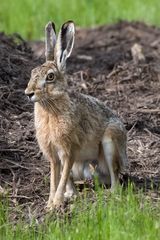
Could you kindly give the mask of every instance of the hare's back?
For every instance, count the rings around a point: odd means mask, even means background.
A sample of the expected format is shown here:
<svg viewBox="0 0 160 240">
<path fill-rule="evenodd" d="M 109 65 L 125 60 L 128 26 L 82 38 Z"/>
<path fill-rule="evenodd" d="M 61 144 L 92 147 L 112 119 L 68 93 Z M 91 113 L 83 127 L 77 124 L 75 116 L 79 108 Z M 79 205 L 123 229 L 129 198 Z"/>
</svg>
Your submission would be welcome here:
<svg viewBox="0 0 160 240">
<path fill-rule="evenodd" d="M 73 103 L 76 110 L 83 115 L 86 114 L 88 114 L 85 116 L 93 115 L 97 116 L 103 120 L 104 118 L 105 122 L 110 120 L 112 118 L 117 118 L 116 116 L 109 107 L 107 107 L 104 103 L 100 101 L 96 98 L 91 96 L 79 93 L 71 92 L 70 95 L 71 100 Z"/>
</svg>

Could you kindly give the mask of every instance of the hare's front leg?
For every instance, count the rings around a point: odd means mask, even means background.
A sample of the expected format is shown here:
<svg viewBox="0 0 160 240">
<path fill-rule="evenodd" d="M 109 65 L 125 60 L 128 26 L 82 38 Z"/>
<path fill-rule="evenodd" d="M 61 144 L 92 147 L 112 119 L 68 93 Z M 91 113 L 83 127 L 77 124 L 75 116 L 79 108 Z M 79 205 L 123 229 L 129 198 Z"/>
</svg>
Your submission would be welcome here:
<svg viewBox="0 0 160 240">
<path fill-rule="evenodd" d="M 63 160 L 62 158 L 61 161 L 63 164 L 63 169 L 61 175 L 60 181 L 54 198 L 53 205 L 54 207 L 58 207 L 63 204 L 64 200 L 64 194 L 66 187 L 67 182 L 70 176 L 70 172 L 72 168 L 73 162 L 72 158 L 68 156 L 64 155 L 66 156 L 63 156 Z"/>
<path fill-rule="evenodd" d="M 70 176 L 68 179 L 66 187 L 66 193 L 65 191 L 64 196 L 66 199 L 70 199 L 70 198 L 77 195 L 77 193 L 74 183 L 73 178 Z"/>
<path fill-rule="evenodd" d="M 60 163 L 58 159 L 54 158 L 50 158 L 49 161 L 50 159 L 50 172 L 51 170 L 50 179 L 50 190 L 49 199 L 47 204 L 47 208 L 49 209 L 52 208 L 53 203 L 55 195 L 59 181 L 60 175 Z"/>
</svg>

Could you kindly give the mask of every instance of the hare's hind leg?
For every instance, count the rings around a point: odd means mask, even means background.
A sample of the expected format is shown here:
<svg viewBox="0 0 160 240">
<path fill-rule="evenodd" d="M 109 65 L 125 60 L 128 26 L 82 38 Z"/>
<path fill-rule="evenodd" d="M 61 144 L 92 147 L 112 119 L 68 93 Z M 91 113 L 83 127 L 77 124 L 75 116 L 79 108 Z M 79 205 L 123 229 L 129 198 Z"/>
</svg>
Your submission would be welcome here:
<svg viewBox="0 0 160 240">
<path fill-rule="evenodd" d="M 104 145 L 100 144 L 99 149 L 98 164 L 96 170 L 97 175 L 98 173 L 98 178 L 101 184 L 103 184 L 107 186 L 108 187 L 110 187 L 111 183 L 110 175 L 107 162 L 106 161 L 104 153 L 103 146 Z"/>
<path fill-rule="evenodd" d="M 123 166 L 125 161 L 126 161 L 126 157 L 125 153 L 126 153 L 125 149 L 126 145 L 126 138 L 125 133 L 116 126 L 112 126 L 114 125 L 107 127 L 104 134 L 102 139 L 102 143 L 105 159 L 109 170 L 111 181 L 111 189 L 114 189 L 118 182 L 118 175 L 120 170 Z"/>
</svg>

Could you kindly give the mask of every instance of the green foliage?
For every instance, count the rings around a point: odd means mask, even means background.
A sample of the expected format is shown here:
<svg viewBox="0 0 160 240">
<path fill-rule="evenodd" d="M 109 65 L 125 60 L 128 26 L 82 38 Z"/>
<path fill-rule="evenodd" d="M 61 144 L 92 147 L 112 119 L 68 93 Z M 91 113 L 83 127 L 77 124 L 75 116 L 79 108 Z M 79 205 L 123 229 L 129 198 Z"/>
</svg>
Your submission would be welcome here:
<svg viewBox="0 0 160 240">
<path fill-rule="evenodd" d="M 82 1 L 72 0 L 68 1 L 64 0 L 23 0 L 1 0 L 0 7 L 0 31 L 4 31 L 8 33 L 18 32 L 24 37 L 28 39 L 33 39 L 43 37 L 43 33 L 45 24 L 50 20 L 55 21 L 58 27 L 65 21 L 71 19 L 75 21 L 76 25 L 85 26 L 92 26 L 102 24 L 111 23 L 116 21 L 120 19 L 133 20 L 141 20 L 153 24 L 160 25 L 160 1 L 158 0 L 111 0 L 80 0 Z"/>
<path fill-rule="evenodd" d="M 46 217 L 45 221 L 41 224 L 38 225 L 33 222 L 31 226 L 21 222 L 14 226 L 8 221 L 8 213 L 7 208 L 0 204 L 0 232 L 1 240 L 35 240 L 33 239 L 40 240 L 44 239 L 47 240 L 54 240 L 52 239 L 60 240 L 65 239 L 72 240 L 80 240 L 84 239 L 89 240 L 103 240 L 108 239 L 117 240 L 121 239 L 126 240 L 156 240 L 160 239 L 160 222 L 159 218 L 160 212 L 160 206 L 157 207 L 141 193 L 134 194 L 131 186 L 126 190 L 119 189 L 116 193 L 110 193 L 100 190 L 95 193 L 95 200 L 87 198 L 80 199 L 75 201 L 72 207 L 72 214 L 58 215 L 54 213 Z"/>
</svg>

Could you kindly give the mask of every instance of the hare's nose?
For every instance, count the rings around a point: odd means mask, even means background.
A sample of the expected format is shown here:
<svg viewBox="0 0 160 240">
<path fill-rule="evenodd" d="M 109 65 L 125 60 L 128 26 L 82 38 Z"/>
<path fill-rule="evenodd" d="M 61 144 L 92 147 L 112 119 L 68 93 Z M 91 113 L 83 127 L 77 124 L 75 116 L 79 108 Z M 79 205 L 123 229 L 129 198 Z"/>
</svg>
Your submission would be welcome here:
<svg viewBox="0 0 160 240">
<path fill-rule="evenodd" d="M 30 93 L 26 93 L 26 94 L 30 100 L 32 97 L 33 95 L 34 97 L 34 92 Z"/>
</svg>

